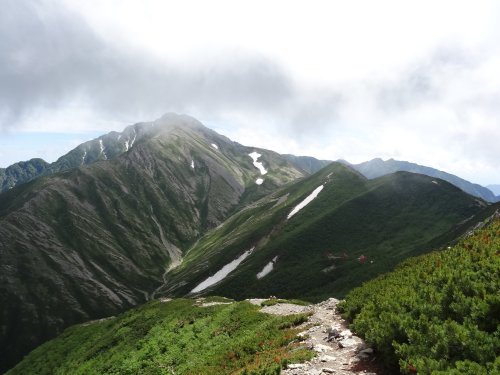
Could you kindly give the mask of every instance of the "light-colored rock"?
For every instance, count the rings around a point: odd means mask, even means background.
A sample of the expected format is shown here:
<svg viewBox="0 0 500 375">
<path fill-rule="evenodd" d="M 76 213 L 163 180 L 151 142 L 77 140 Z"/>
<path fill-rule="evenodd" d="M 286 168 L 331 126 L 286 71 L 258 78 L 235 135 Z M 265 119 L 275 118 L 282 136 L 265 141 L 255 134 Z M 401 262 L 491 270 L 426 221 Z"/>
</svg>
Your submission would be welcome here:
<svg viewBox="0 0 500 375">
<path fill-rule="evenodd" d="M 288 368 L 293 370 L 294 369 L 302 369 L 306 368 L 306 364 L 300 363 L 296 364 L 288 364 L 287 366 Z"/>
<path fill-rule="evenodd" d="M 281 313 L 288 313 L 298 311 L 312 313 L 307 322 L 298 327 L 301 331 L 300 338 L 303 346 L 316 352 L 317 356 L 302 364 L 289 364 L 287 368 L 282 370 L 282 375 L 323 375 L 327 374 L 352 375 L 360 372 L 350 369 L 357 363 L 364 360 L 367 367 L 364 373 L 373 372 L 375 368 L 370 368 L 371 360 L 373 354 L 361 338 L 357 337 L 348 329 L 348 325 L 336 311 L 337 300 L 330 299 L 314 305 L 290 308 L 287 304 L 278 304 L 272 307 Z"/>
<path fill-rule="evenodd" d="M 374 352 L 373 348 L 367 347 L 369 348 L 367 348 L 360 350 L 360 354 L 361 353 L 369 355 L 373 354 Z"/>
<path fill-rule="evenodd" d="M 338 343 L 341 348 L 346 348 L 350 349 L 359 350 L 362 345 L 363 345 L 363 341 L 358 337 L 357 336 L 353 336 L 350 338 L 346 338 L 342 340 L 339 340 Z"/>
<path fill-rule="evenodd" d="M 336 361 L 337 358 L 333 356 L 327 355 L 321 355 L 319 358 L 320 361 L 323 362 L 329 362 Z"/>
<path fill-rule="evenodd" d="M 308 306 L 304 306 L 286 303 L 279 303 L 271 306 L 264 306 L 261 310 L 261 312 L 269 314 L 278 315 L 291 315 L 295 314 L 306 313 L 312 309 Z"/>
<path fill-rule="evenodd" d="M 329 346 L 321 344 L 317 344 L 315 345 L 314 346 L 314 350 L 319 353 L 331 351 L 334 350 Z"/>
<path fill-rule="evenodd" d="M 345 329 L 347 330 L 344 330 L 340 332 L 340 336 L 345 337 L 343 338 L 348 338 L 352 337 L 352 333 L 349 329 Z"/>
</svg>

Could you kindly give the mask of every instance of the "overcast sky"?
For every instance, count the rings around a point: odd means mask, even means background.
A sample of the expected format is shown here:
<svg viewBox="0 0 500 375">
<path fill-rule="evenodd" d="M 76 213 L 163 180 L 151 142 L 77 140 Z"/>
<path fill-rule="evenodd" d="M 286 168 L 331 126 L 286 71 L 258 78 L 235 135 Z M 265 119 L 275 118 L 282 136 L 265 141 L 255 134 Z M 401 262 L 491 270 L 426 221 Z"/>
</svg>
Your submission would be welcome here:
<svg viewBox="0 0 500 375">
<path fill-rule="evenodd" d="M 245 1 L 78 0 L 0 0 L 0 168 L 17 161 L 39 156 L 51 162 L 81 142 L 140 121 L 152 120 L 170 111 L 192 115 L 210 127 L 241 143 L 291 153 L 333 160 L 342 158 L 354 163 L 378 157 L 407 160 L 444 170 L 481 184 L 500 183 L 500 6 L 494 1 L 281 1 Z"/>
</svg>

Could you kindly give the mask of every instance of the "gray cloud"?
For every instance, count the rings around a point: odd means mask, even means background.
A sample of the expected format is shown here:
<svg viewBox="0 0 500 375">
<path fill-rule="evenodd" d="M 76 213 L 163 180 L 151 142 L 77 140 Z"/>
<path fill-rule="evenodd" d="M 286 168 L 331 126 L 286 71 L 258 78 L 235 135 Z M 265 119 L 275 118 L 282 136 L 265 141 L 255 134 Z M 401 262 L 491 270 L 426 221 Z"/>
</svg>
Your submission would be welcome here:
<svg viewBox="0 0 500 375">
<path fill-rule="evenodd" d="M 246 119 L 246 124 L 253 122 L 256 128 L 268 126 L 256 121 L 270 118 L 284 131 L 298 136 L 311 138 L 325 132 L 336 118 L 336 108 L 339 104 L 339 94 L 330 91 L 305 94 L 295 86 L 293 80 L 280 66 L 260 56 L 227 54 L 208 64 L 192 64 L 187 67 L 165 61 L 126 46 L 111 45 L 102 40 L 79 15 L 72 12 L 56 1 L 45 0 L 33 1 L 7 0 L 0 15 L 0 129 L 14 128 L 26 118 L 40 111 L 55 111 L 74 105 L 88 107 L 94 116 L 126 123 L 154 118 L 170 111 L 186 113 L 205 118 L 232 118 L 225 113 L 236 114 Z"/>
<path fill-rule="evenodd" d="M 477 67 L 477 62 L 475 58 L 469 54 L 466 54 L 459 46 L 441 46 L 432 53 L 407 67 L 402 72 L 394 72 L 393 77 L 389 80 L 385 80 L 381 82 L 371 82 L 367 85 L 373 90 L 377 105 L 381 110 L 389 112 L 400 111 L 437 101 L 442 100 L 446 93 L 450 80 L 457 79 L 458 76 Z"/>
<path fill-rule="evenodd" d="M 273 148 L 280 142 L 269 138 L 284 138 L 283 144 L 296 142 L 322 158 L 336 158 L 392 156 L 400 149 L 406 153 L 402 156 L 421 163 L 432 161 L 434 149 L 451 139 L 454 149 L 443 155 L 451 160 L 470 157 L 481 159 L 498 174 L 497 161 L 500 156 L 500 149 L 493 143 L 500 135 L 498 99 L 500 95 L 498 88 L 484 88 L 488 82 L 481 73 L 484 65 L 500 54 L 491 48 L 496 39 L 484 47 L 491 55 L 453 45 L 441 47 L 402 69 L 368 81 L 362 77 L 337 87 L 313 88 L 300 86 L 286 70 L 272 61 L 259 55 L 227 53 L 214 60 L 186 65 L 163 60 L 126 45 L 110 44 L 97 35 L 81 16 L 66 8 L 61 0 L 3 0 L 0 15 L 0 129 L 16 128 L 27 118 L 40 111 L 53 111 L 80 106 L 88 108 L 96 119 L 103 118 L 123 123 L 152 119 L 170 111 L 186 113 L 215 122 L 233 122 L 237 125 L 250 125 L 250 133 L 261 132 L 254 139 L 267 141 L 255 145 Z M 414 144 L 395 130 L 411 130 Z"/>
<path fill-rule="evenodd" d="M 84 103 L 100 113 L 116 116 L 118 120 L 132 117 L 157 115 L 167 111 L 191 111 L 209 113 L 227 109 L 245 111 L 277 111 L 291 101 L 296 93 L 291 79 L 270 61 L 254 56 L 231 57 L 225 55 L 225 61 L 206 66 L 194 66 L 188 69 L 140 53 L 109 45 L 96 36 L 82 18 L 54 2 L 48 1 L 25 2 L 17 0 L 7 0 L 0 14 L 0 115 L 3 127 L 16 124 L 20 118 L 40 108 L 59 108 L 75 101 Z"/>
</svg>

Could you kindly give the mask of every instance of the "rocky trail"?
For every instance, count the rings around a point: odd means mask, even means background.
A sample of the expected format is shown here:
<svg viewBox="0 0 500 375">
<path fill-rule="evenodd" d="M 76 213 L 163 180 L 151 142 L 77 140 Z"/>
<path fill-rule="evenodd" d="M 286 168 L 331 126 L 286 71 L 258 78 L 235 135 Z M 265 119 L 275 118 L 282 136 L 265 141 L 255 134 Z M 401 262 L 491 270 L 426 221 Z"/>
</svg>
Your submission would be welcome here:
<svg viewBox="0 0 500 375">
<path fill-rule="evenodd" d="M 339 301 L 332 298 L 314 305 L 304 306 L 286 303 L 280 303 L 270 306 L 264 306 L 261 311 L 265 313 L 280 315 L 286 315 L 302 313 L 311 313 L 309 320 L 298 327 L 304 330 L 298 335 L 303 338 L 305 346 L 318 353 L 313 359 L 307 362 L 298 364 L 289 364 L 287 369 L 282 370 L 283 375 L 310 375 L 333 374 L 341 375 L 356 374 L 382 374 L 376 363 L 376 359 L 372 348 L 368 347 L 362 339 L 356 336 L 347 328 L 347 324 L 336 311 L 336 306 Z M 251 299 L 250 302 L 259 305 L 266 300 L 260 299 Z"/>
</svg>

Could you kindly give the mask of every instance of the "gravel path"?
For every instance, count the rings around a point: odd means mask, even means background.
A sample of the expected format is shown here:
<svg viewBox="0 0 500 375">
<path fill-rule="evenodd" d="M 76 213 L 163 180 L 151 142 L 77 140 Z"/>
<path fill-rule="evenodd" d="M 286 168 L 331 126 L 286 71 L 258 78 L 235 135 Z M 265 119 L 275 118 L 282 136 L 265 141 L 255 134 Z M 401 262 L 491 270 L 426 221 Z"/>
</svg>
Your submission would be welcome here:
<svg viewBox="0 0 500 375">
<path fill-rule="evenodd" d="M 311 375 L 334 374 L 340 375 L 357 374 L 383 374 L 376 366 L 373 350 L 366 345 L 362 339 L 354 335 L 347 327 L 347 323 L 336 312 L 337 299 L 331 298 L 318 304 L 307 306 L 302 306 L 286 303 L 263 307 L 261 311 L 265 313 L 280 315 L 286 315 L 311 312 L 312 314 L 308 321 L 301 326 L 304 330 L 299 334 L 304 340 L 306 346 L 318 354 L 310 361 L 299 364 L 289 364 L 287 369 L 281 372 L 285 375 Z M 260 299 L 248 300 L 258 305 L 265 300 Z"/>
</svg>

